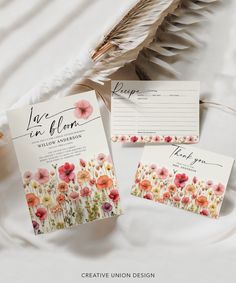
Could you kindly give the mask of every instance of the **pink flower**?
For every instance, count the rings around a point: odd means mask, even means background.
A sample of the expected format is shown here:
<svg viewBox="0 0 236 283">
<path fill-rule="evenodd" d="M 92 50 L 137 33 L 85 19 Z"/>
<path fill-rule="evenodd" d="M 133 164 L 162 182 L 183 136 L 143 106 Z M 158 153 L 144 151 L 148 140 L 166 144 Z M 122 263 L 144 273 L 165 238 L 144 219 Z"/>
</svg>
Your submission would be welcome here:
<svg viewBox="0 0 236 283">
<path fill-rule="evenodd" d="M 48 182 L 49 180 L 49 173 L 47 169 L 39 168 L 37 172 L 36 172 L 34 177 L 36 181 L 40 184 L 44 184 Z"/>
<path fill-rule="evenodd" d="M 72 191 L 69 195 L 69 197 L 72 201 L 76 201 L 79 197 L 79 193 L 73 191 L 73 193 Z"/>
<path fill-rule="evenodd" d="M 157 172 L 158 178 L 162 179 L 166 179 L 168 177 L 168 173 L 169 173 L 167 169 L 163 167 L 163 168 L 157 170 Z"/>
<path fill-rule="evenodd" d="M 175 176 L 175 180 L 174 181 L 175 185 L 179 188 L 183 188 L 188 180 L 188 176 L 187 175 L 183 173 L 184 174 L 178 174 Z"/>
<path fill-rule="evenodd" d="M 23 175 L 23 177 L 26 182 L 30 182 L 33 176 L 32 172 L 28 171 L 26 171 Z"/>
<path fill-rule="evenodd" d="M 180 201 L 180 197 L 176 195 L 176 196 L 173 197 L 173 199 L 175 202 L 179 202 Z"/>
<path fill-rule="evenodd" d="M 85 119 L 85 120 L 89 118 L 93 112 L 93 108 L 90 103 L 86 100 L 81 100 L 75 103 L 75 109 L 74 114 L 77 118 L 81 119 Z"/>
<path fill-rule="evenodd" d="M 206 183 L 207 187 L 209 188 L 213 186 L 213 182 L 210 180 L 209 179 Z"/>
<path fill-rule="evenodd" d="M 218 185 L 214 185 L 213 188 L 215 194 L 218 195 L 222 195 L 224 193 L 224 189 L 225 189 L 223 184 L 219 183 Z"/>
<path fill-rule="evenodd" d="M 208 216 L 209 213 L 208 212 L 206 209 L 203 209 L 200 213 L 201 215 Z"/>
<path fill-rule="evenodd" d="M 193 136 L 188 136 L 185 141 L 187 142 L 185 143 L 193 143 L 195 139 L 194 138 Z"/>
<path fill-rule="evenodd" d="M 120 142 L 125 142 L 126 141 L 126 137 L 124 136 L 120 136 L 119 139 Z"/>
<path fill-rule="evenodd" d="M 89 185 L 92 186 L 96 183 L 96 179 L 92 178 L 94 179 L 92 179 L 89 181 Z"/>
<path fill-rule="evenodd" d="M 167 136 L 163 139 L 166 140 L 164 141 L 168 143 L 172 141 L 172 137 L 168 136 Z"/>
<path fill-rule="evenodd" d="M 38 208 L 35 214 L 40 220 L 40 221 L 44 221 L 47 217 L 47 210 L 45 208 L 41 207 L 39 208 Z"/>
<path fill-rule="evenodd" d="M 134 143 L 138 141 L 138 137 L 136 136 L 132 136 L 130 139 L 130 141 Z"/>
<path fill-rule="evenodd" d="M 38 222 L 37 222 L 34 220 L 32 220 L 32 223 L 34 230 L 38 230 L 39 229 L 39 225 Z"/>
<path fill-rule="evenodd" d="M 144 199 L 153 200 L 153 195 L 150 193 L 146 193 L 143 197 Z"/>
<path fill-rule="evenodd" d="M 181 202 L 186 205 L 187 205 L 190 201 L 189 197 L 183 197 Z"/>
<path fill-rule="evenodd" d="M 80 166 L 82 167 L 86 167 L 86 161 L 85 161 L 82 159 L 80 159 Z"/>
<path fill-rule="evenodd" d="M 113 189 L 110 191 L 109 198 L 114 202 L 118 202 L 120 197 L 119 198 L 119 193 L 117 189 Z"/>
<path fill-rule="evenodd" d="M 101 153 L 99 155 L 98 153 L 97 160 L 100 165 L 104 163 L 105 162 L 107 157 L 106 156 L 105 154 Z"/>
<path fill-rule="evenodd" d="M 193 181 L 194 184 L 196 184 L 198 180 L 196 176 L 194 176 L 192 181 Z"/>
<path fill-rule="evenodd" d="M 106 202 L 102 204 L 102 207 L 103 211 L 109 213 L 112 209 L 112 205 L 110 203 Z"/>
<path fill-rule="evenodd" d="M 88 187 L 85 187 L 81 189 L 80 192 L 81 197 L 89 197 L 90 196 L 92 192 L 91 191 Z"/>
<path fill-rule="evenodd" d="M 69 164 L 67 161 L 66 163 L 58 168 L 59 176 L 60 179 L 67 183 L 68 183 L 73 180 L 74 180 L 75 176 L 74 172 L 73 171 L 75 167 L 74 164 Z"/>
<path fill-rule="evenodd" d="M 152 142 L 160 142 L 161 140 L 162 139 L 158 136 L 154 136 L 153 138 L 152 136 Z"/>
<path fill-rule="evenodd" d="M 151 170 L 154 171 L 158 168 L 157 167 L 155 164 L 151 164 L 150 167 Z"/>
</svg>

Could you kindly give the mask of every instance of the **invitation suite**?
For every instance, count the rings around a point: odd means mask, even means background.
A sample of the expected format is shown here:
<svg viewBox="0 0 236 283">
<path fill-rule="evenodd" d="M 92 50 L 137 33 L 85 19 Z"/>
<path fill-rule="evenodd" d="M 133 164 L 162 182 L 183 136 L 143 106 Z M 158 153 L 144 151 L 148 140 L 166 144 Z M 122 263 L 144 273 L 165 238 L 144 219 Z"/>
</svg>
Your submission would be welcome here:
<svg viewBox="0 0 236 283">
<path fill-rule="evenodd" d="M 132 142 L 155 143 L 196 143 L 199 139 L 199 98 L 200 86 L 199 82 L 171 81 L 113 81 L 111 88 L 112 96 L 111 127 L 111 137 L 113 142 Z"/>
<path fill-rule="evenodd" d="M 223 200 L 230 173 L 234 162 L 233 158 L 198 149 L 187 145 L 164 145 L 160 146 L 146 145 L 144 149 L 143 155 L 135 176 L 135 182 L 132 188 L 132 195 L 180 208 L 214 218 L 218 217 Z"/>
<path fill-rule="evenodd" d="M 12 136 L 22 176 L 26 198 L 35 234 L 40 234 L 84 223 L 121 214 L 119 195 L 115 174 L 106 139 L 95 93 L 88 92 L 25 107 L 7 112 Z"/>
</svg>

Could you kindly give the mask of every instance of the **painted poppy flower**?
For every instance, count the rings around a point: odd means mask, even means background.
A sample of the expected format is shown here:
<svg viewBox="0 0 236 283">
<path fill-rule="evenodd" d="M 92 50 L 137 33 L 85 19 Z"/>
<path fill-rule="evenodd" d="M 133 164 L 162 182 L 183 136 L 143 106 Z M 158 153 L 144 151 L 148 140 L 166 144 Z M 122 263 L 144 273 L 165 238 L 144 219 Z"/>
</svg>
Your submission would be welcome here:
<svg viewBox="0 0 236 283">
<path fill-rule="evenodd" d="M 105 154 L 101 153 L 99 155 L 98 153 L 97 160 L 100 165 L 104 163 L 105 162 L 107 157 L 106 156 Z"/>
<path fill-rule="evenodd" d="M 76 201 L 79 197 L 79 193 L 75 192 L 71 192 L 69 195 L 69 197 L 72 201 Z"/>
<path fill-rule="evenodd" d="M 37 221 L 33 220 L 32 219 L 32 223 L 34 230 L 38 230 L 39 228 L 39 223 Z"/>
<path fill-rule="evenodd" d="M 57 185 L 59 186 L 57 187 L 59 191 L 64 193 L 68 191 L 68 186 L 65 182 L 61 182 Z"/>
<path fill-rule="evenodd" d="M 173 197 L 173 200 L 176 202 L 180 202 L 181 198 L 180 200 L 180 197 L 177 195 Z"/>
<path fill-rule="evenodd" d="M 140 182 L 139 185 L 139 189 L 141 190 L 150 191 L 152 188 L 151 182 L 148 180 L 144 180 Z"/>
<path fill-rule="evenodd" d="M 27 193 L 26 196 L 27 203 L 29 207 L 33 207 L 37 206 L 40 202 L 40 199 L 33 193 Z"/>
<path fill-rule="evenodd" d="M 65 201 L 65 196 L 62 194 L 60 194 L 56 197 L 56 201 L 60 204 L 64 203 Z"/>
<path fill-rule="evenodd" d="M 188 176 L 187 175 L 183 173 L 184 174 L 178 174 L 175 176 L 175 180 L 174 181 L 175 185 L 179 188 L 183 188 L 188 180 Z"/>
<path fill-rule="evenodd" d="M 170 198 L 170 193 L 168 192 L 164 192 L 163 195 L 163 199 L 166 200 Z"/>
<path fill-rule="evenodd" d="M 47 209 L 46 209 L 42 207 L 38 208 L 35 214 L 40 220 L 40 221 L 44 221 L 47 217 Z"/>
<path fill-rule="evenodd" d="M 196 205 L 202 207 L 206 207 L 208 204 L 207 198 L 204 196 L 199 196 L 195 201 Z"/>
<path fill-rule="evenodd" d="M 218 195 L 222 195 L 223 194 L 225 189 L 223 184 L 219 183 L 218 185 L 214 185 L 213 188 L 215 194 Z"/>
<path fill-rule="evenodd" d="M 32 172 L 28 171 L 26 171 L 23 175 L 23 177 L 25 181 L 26 182 L 30 182 L 33 177 L 33 176 Z"/>
<path fill-rule="evenodd" d="M 184 205 L 187 205 L 190 201 L 189 197 L 183 197 L 181 201 Z"/>
<path fill-rule="evenodd" d="M 112 205 L 108 202 L 106 202 L 102 204 L 102 207 L 103 211 L 109 213 L 111 210 L 112 212 Z"/>
<path fill-rule="evenodd" d="M 119 193 L 117 189 L 113 189 L 110 191 L 109 198 L 114 202 L 118 202 L 120 197 L 119 198 Z"/>
<path fill-rule="evenodd" d="M 92 192 L 88 187 L 85 187 L 81 189 L 80 192 L 81 197 L 89 197 L 90 196 Z"/>
<path fill-rule="evenodd" d="M 74 115 L 79 119 L 83 119 L 87 120 L 91 115 L 93 112 L 93 108 L 89 101 L 85 100 L 81 100 L 75 103 L 75 108 Z"/>
<path fill-rule="evenodd" d="M 205 209 L 203 209 L 200 213 L 201 215 L 208 216 L 209 214 L 207 210 Z"/>
<path fill-rule="evenodd" d="M 62 212 L 63 211 L 62 207 L 58 204 L 55 205 L 50 209 L 51 213 L 55 214 L 58 213 Z"/>
<path fill-rule="evenodd" d="M 101 176 L 97 179 L 96 188 L 97 186 L 97 188 L 102 190 L 103 189 L 111 188 L 113 184 L 113 182 L 111 178 L 110 179 L 107 175 L 103 175 Z"/>
<path fill-rule="evenodd" d="M 40 184 L 44 184 L 48 182 L 49 180 L 49 174 L 48 170 L 43 168 L 39 168 L 35 174 L 34 177 L 36 181 Z"/>
<path fill-rule="evenodd" d="M 143 197 L 144 199 L 153 200 L 153 195 L 150 193 L 146 193 Z"/>
<path fill-rule="evenodd" d="M 169 192 L 172 194 L 176 192 L 176 186 L 174 184 L 170 184 L 168 187 Z"/>
<path fill-rule="evenodd" d="M 126 137 L 124 136 L 120 136 L 119 139 L 120 142 L 125 142 L 126 141 Z"/>
<path fill-rule="evenodd" d="M 164 139 L 165 142 L 170 143 L 172 141 L 172 137 L 168 136 L 167 135 Z"/>
<path fill-rule="evenodd" d="M 164 168 L 161 168 L 157 170 L 157 174 L 158 178 L 162 179 L 166 179 L 168 176 L 168 170 L 167 169 L 163 167 Z"/>
<path fill-rule="evenodd" d="M 196 190 L 194 186 L 192 185 L 187 185 L 185 189 L 186 193 L 188 194 L 192 194 L 193 195 L 194 194 Z"/>
<path fill-rule="evenodd" d="M 132 136 L 130 139 L 130 141 L 134 143 L 138 141 L 138 137 L 136 136 Z"/>
<path fill-rule="evenodd" d="M 88 171 L 84 170 L 80 171 L 79 171 L 77 175 L 77 179 L 79 183 L 83 183 L 91 181 L 90 180 L 90 173 Z"/>
<path fill-rule="evenodd" d="M 66 163 L 58 168 L 59 176 L 60 179 L 67 183 L 69 183 L 69 182 L 74 180 L 75 176 L 74 172 L 73 172 L 75 167 L 74 164 L 71 164 L 67 162 Z"/>
</svg>

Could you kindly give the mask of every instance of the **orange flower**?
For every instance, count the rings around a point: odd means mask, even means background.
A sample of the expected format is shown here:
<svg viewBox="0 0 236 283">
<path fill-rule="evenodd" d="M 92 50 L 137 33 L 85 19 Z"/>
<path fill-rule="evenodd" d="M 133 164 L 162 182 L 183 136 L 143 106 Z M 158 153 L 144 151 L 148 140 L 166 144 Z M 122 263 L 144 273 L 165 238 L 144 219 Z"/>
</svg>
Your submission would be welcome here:
<svg viewBox="0 0 236 283">
<path fill-rule="evenodd" d="M 176 186 L 174 184 L 170 184 L 168 187 L 168 189 L 171 194 L 176 192 Z"/>
<path fill-rule="evenodd" d="M 55 213 L 54 214 L 62 212 L 62 209 L 60 205 L 58 204 L 56 205 L 51 208 L 51 213 Z"/>
<path fill-rule="evenodd" d="M 38 205 L 40 201 L 39 199 L 35 194 L 31 193 L 27 193 L 26 195 L 26 199 L 29 207 L 33 207 Z"/>
<path fill-rule="evenodd" d="M 58 190 L 61 192 L 67 192 L 68 191 L 68 187 L 67 183 L 63 182 L 62 182 L 58 184 Z"/>
<path fill-rule="evenodd" d="M 204 196 L 199 196 L 195 201 L 197 206 L 204 207 L 206 207 L 208 204 L 207 198 Z"/>
<path fill-rule="evenodd" d="M 194 186 L 192 185 L 187 185 L 185 189 L 186 191 L 186 193 L 194 195 L 192 194 L 194 194 L 196 190 Z"/>
<path fill-rule="evenodd" d="M 139 189 L 141 190 L 150 191 L 152 189 L 151 182 L 147 180 L 144 180 L 140 182 L 139 185 Z"/>
<path fill-rule="evenodd" d="M 111 188 L 113 184 L 113 182 L 111 178 L 110 179 L 107 175 L 103 175 L 101 176 L 97 179 L 96 187 L 98 187 L 96 188 L 103 190 L 101 189 Z"/>
<path fill-rule="evenodd" d="M 163 195 L 163 199 L 166 200 L 170 198 L 170 193 L 168 192 L 164 192 Z"/>
<path fill-rule="evenodd" d="M 60 204 L 64 203 L 65 199 L 65 196 L 63 194 L 59 194 L 56 199 L 59 204 Z"/>
<path fill-rule="evenodd" d="M 90 180 L 90 173 L 88 171 L 84 170 L 80 171 L 79 171 L 77 175 L 78 182 L 80 183 L 89 182 Z"/>
</svg>

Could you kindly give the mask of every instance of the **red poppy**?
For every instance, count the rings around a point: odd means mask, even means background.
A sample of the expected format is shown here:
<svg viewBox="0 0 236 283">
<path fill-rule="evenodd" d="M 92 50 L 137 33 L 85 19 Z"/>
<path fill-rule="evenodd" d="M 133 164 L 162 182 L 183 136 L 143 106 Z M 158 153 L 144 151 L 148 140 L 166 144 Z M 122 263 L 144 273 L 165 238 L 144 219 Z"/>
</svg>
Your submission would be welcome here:
<svg viewBox="0 0 236 283">
<path fill-rule="evenodd" d="M 183 173 L 184 174 L 178 174 L 175 176 L 175 180 L 174 181 L 175 185 L 179 188 L 183 188 L 188 180 L 188 176 L 187 175 Z"/>
<path fill-rule="evenodd" d="M 119 198 L 119 193 L 117 189 L 113 189 L 110 191 L 109 198 L 114 202 L 118 202 L 120 197 Z"/>
<path fill-rule="evenodd" d="M 135 142 L 134 143 L 138 141 L 138 137 L 137 136 L 133 136 L 130 138 L 131 142 Z"/>
</svg>

